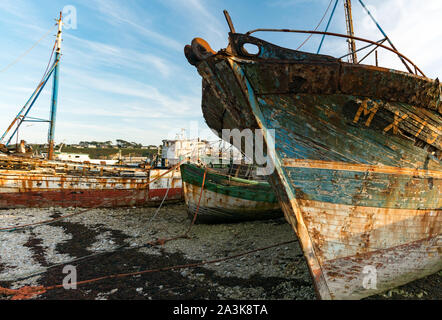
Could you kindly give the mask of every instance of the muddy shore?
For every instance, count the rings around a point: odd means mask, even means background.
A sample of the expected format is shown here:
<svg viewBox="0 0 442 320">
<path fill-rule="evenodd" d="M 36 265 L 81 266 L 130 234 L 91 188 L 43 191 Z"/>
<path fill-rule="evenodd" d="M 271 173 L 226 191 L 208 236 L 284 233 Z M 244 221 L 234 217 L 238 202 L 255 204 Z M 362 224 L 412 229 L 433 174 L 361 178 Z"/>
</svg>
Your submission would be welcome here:
<svg viewBox="0 0 442 320">
<path fill-rule="evenodd" d="M 88 257 L 71 263 L 77 269 L 77 281 L 92 279 L 114 274 L 130 273 L 181 265 L 198 264 L 204 261 L 219 260 L 276 244 L 285 243 L 269 249 L 257 251 L 231 259 L 202 265 L 103 280 L 79 285 L 76 290 L 54 289 L 33 297 L 37 300 L 76 299 L 97 300 L 101 299 L 148 300 L 189 299 L 232 300 L 309 300 L 316 299 L 311 279 L 299 245 L 291 228 L 283 219 L 228 224 L 210 225 L 197 224 L 192 227 L 188 238 L 182 238 L 156 246 L 148 245 L 150 241 L 183 235 L 191 224 L 183 204 L 164 205 L 158 213 L 156 208 L 93 209 L 86 213 L 48 224 L 11 232 L 0 232 L 0 287 L 15 288 L 26 286 L 50 286 L 61 284 L 66 275 L 63 271 L 65 264 L 77 258 Z M 442 271 L 441 272 L 367 299 L 405 299 L 442 300 Z M 65 209 L 20 209 L 0 211 L 1 227 L 37 222 L 73 213 L 78 209 L 69 208 Z M 8 299 L 11 297 L 0 295 L 0 299 Z"/>
</svg>

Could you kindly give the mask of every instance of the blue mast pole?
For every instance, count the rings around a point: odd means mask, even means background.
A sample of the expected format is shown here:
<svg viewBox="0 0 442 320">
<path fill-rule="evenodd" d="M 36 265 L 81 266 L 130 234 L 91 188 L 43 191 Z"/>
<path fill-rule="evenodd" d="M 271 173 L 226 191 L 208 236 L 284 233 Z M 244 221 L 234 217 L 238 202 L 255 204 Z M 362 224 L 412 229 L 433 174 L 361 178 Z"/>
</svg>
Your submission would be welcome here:
<svg viewBox="0 0 442 320">
<path fill-rule="evenodd" d="M 338 3 L 338 0 L 336 0 L 331 14 L 327 24 L 326 28 L 324 32 L 327 32 L 332 19 L 336 8 Z M 319 47 L 317 51 L 317 53 L 318 55 L 320 51 L 325 37 L 325 34 L 324 34 L 321 40 Z"/>
<path fill-rule="evenodd" d="M 57 22 L 58 24 L 58 30 L 56 42 L 55 64 L 54 75 L 53 88 L 52 92 L 51 113 L 50 124 L 48 134 L 48 142 L 49 146 L 48 153 L 48 160 L 53 160 L 54 156 L 54 138 L 56 117 L 58 93 L 59 70 L 61 51 L 61 46 L 62 24 L 63 26 L 62 18 L 62 14 L 60 11 L 60 17 Z"/>
<path fill-rule="evenodd" d="M 2 143 L 4 139 L 15 123 L 21 118 L 22 114 L 28 107 L 29 103 L 34 99 L 36 94 L 38 95 L 39 90 L 43 88 L 41 87 L 44 87 L 44 82 L 43 80 L 35 90 L 29 99 L 17 115 L 14 119 L 10 125 L 3 134 L 0 139 L 0 143 Z M 8 141 L 6 144 L 7 147 L 8 143 Z"/>
<path fill-rule="evenodd" d="M 47 75 L 41 84 L 41 85 L 35 95 L 35 97 L 33 93 L 33 99 L 28 108 L 24 114 L 25 115 L 21 115 L 22 112 L 16 117 L 10 127 L 17 121 L 19 121 L 17 126 L 11 135 L 6 143 L 6 146 L 8 146 L 12 139 L 14 137 L 24 120 L 27 116 L 35 102 L 44 88 L 46 84 L 54 70 L 54 66 Z M 5 134 L 6 135 L 7 131 Z"/>
</svg>

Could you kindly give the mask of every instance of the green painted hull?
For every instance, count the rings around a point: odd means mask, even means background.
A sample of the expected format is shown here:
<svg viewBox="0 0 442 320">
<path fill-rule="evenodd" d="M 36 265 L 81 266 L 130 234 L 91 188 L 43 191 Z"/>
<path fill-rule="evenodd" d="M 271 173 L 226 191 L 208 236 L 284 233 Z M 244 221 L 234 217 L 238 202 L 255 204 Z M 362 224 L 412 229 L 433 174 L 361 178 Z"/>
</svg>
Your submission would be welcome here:
<svg viewBox="0 0 442 320">
<path fill-rule="evenodd" d="M 192 164 L 183 164 L 180 169 L 182 177 L 185 201 L 188 207 L 189 216 L 193 218 L 199 203 L 197 222 L 202 223 L 221 223 L 279 218 L 283 216 L 277 199 L 270 185 L 266 182 L 260 182 L 251 180 L 247 180 L 220 174 L 216 172 L 212 169 L 208 169 L 204 183 L 204 191 L 201 196 L 201 189 L 204 177 L 204 169 Z"/>
</svg>

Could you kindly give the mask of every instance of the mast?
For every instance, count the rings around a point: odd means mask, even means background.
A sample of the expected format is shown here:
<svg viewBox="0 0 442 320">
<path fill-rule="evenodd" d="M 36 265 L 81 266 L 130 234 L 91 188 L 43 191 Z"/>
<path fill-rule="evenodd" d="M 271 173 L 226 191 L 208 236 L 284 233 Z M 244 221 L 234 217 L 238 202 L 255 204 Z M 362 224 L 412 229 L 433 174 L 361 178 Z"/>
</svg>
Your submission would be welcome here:
<svg viewBox="0 0 442 320">
<path fill-rule="evenodd" d="M 351 0 L 344 0 L 344 5 L 346 20 L 347 34 L 352 37 L 354 37 L 354 32 L 352 16 L 351 7 Z M 348 42 L 350 57 L 350 62 L 353 63 L 357 63 L 357 60 L 356 47 L 354 39 L 348 39 L 347 42 Z"/>
<path fill-rule="evenodd" d="M 54 140 L 55 126 L 57 106 L 58 94 L 59 69 L 61 52 L 62 30 L 62 24 L 63 26 L 62 17 L 62 12 L 60 12 L 60 16 L 57 21 L 58 27 L 58 31 L 56 39 L 55 64 L 53 86 L 52 94 L 51 109 L 51 113 L 50 124 L 48 134 L 48 141 L 49 145 L 48 154 L 48 160 L 53 160 L 54 156 Z"/>
<path fill-rule="evenodd" d="M 390 45 L 395 51 L 398 51 L 389 38 L 379 24 L 375 19 L 371 13 L 365 5 L 362 0 L 359 0 L 360 3 L 369 16 L 375 24 L 379 30 L 383 35 Z M 399 56 L 400 59 L 404 65 L 410 73 L 414 73 L 413 72 L 409 66 L 403 58 L 404 57 Z M 417 75 L 417 70 L 416 73 Z"/>
</svg>

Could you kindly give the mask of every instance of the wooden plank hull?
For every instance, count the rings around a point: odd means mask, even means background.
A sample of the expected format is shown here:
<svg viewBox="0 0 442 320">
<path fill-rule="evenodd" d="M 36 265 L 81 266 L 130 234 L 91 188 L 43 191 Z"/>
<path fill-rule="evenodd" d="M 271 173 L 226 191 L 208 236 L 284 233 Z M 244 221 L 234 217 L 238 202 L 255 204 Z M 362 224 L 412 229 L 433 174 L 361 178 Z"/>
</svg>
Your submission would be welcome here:
<svg viewBox="0 0 442 320">
<path fill-rule="evenodd" d="M 44 173 L 36 171 L 0 170 L 0 208 L 61 207 L 107 207 L 142 206 L 157 205 L 166 196 L 165 201 L 182 201 L 182 184 L 179 170 L 166 173 L 169 169 L 151 169 L 142 177 L 106 176 L 78 175 L 58 173 Z"/>
<path fill-rule="evenodd" d="M 442 268 L 441 252 L 442 239 L 440 235 L 441 215 L 435 210 L 415 210 L 391 209 L 334 204 L 329 202 L 324 202 L 305 200 L 296 200 L 302 214 L 307 230 L 310 235 L 325 279 L 332 298 L 337 299 L 357 299 L 366 297 L 407 283 L 418 278 L 433 274 Z"/>
<path fill-rule="evenodd" d="M 201 190 L 204 173 L 204 169 L 198 167 L 190 164 L 182 164 L 181 168 L 183 184 L 184 198 L 188 209 L 189 217 L 193 218 L 199 203 L 198 213 L 196 222 L 201 223 L 222 223 L 257 220 L 272 219 L 284 216 L 275 195 L 273 193 L 269 184 L 265 183 L 258 183 L 251 181 L 226 177 L 218 174 L 212 171 L 207 172 L 204 187 L 204 191 L 201 197 Z"/>
<path fill-rule="evenodd" d="M 286 218 L 298 236 L 319 297 L 323 299 L 358 299 L 392 288 L 433 273 L 442 269 L 442 163 L 442 120 L 441 87 L 438 81 L 383 68 L 347 64 L 331 57 L 303 53 L 278 47 L 256 38 L 239 34 L 231 34 L 229 49 L 212 55 L 208 48 L 201 49 L 200 41 L 194 41 L 191 49 L 196 53 L 189 61 L 196 66 L 203 79 L 203 111 L 207 124 L 222 137 L 222 129 L 259 129 L 263 131 L 269 156 L 275 169 L 269 179 L 278 197 Z M 260 52 L 255 55 L 246 54 L 242 48 L 243 43 L 252 43 L 258 46 Z M 274 137 L 268 133 L 274 129 Z"/>
</svg>

